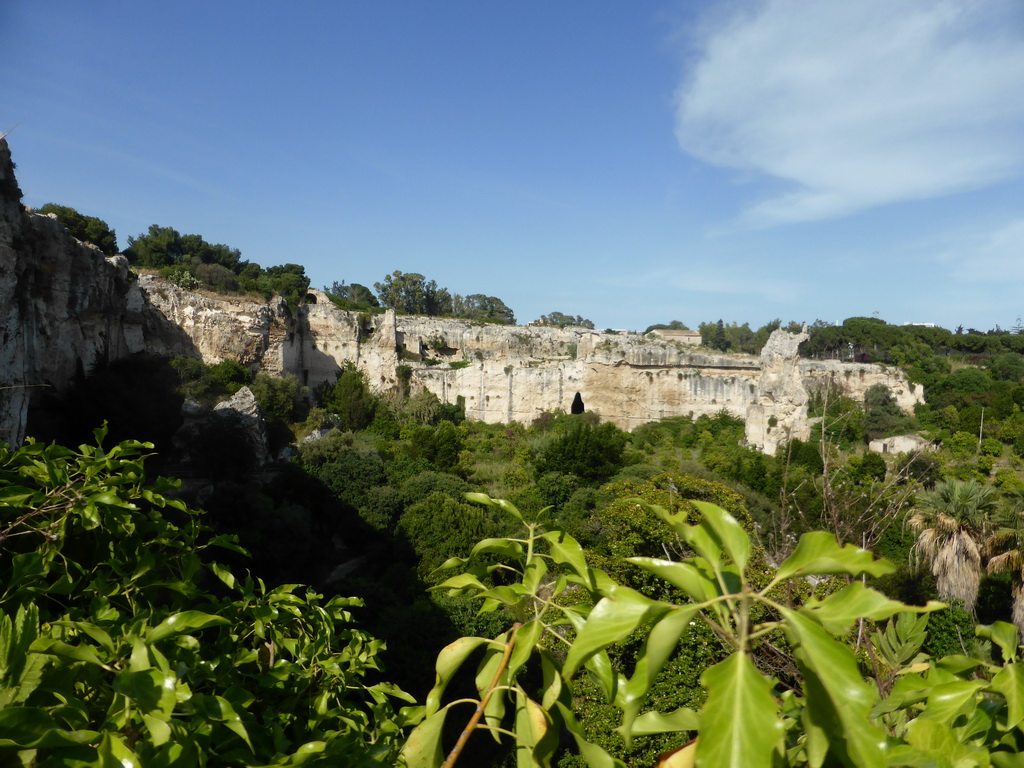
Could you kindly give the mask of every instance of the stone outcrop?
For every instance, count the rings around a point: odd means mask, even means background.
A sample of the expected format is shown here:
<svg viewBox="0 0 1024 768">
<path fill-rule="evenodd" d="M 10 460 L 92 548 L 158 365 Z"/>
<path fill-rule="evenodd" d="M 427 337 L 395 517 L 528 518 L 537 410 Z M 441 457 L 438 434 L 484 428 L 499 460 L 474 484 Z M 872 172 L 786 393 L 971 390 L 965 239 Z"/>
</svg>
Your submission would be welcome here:
<svg viewBox="0 0 1024 768">
<path fill-rule="evenodd" d="M 107 258 L 95 247 L 77 242 L 53 217 L 31 213 L 22 207 L 7 142 L 0 138 L 0 340 L 0 440 L 17 444 L 22 440 L 29 409 L 43 390 L 62 392 L 77 378 L 92 371 L 97 365 L 144 351 L 148 345 L 160 340 L 165 345 L 187 350 L 191 342 L 186 332 L 147 311 L 145 293 L 141 291 L 123 256 Z"/>
<path fill-rule="evenodd" d="M 150 275 L 134 276 L 121 256 L 107 259 L 96 249 L 75 240 L 53 218 L 32 214 L 21 207 L 6 142 L 0 142 L 0 216 L 0 301 L 3 341 L 0 363 L 0 439 L 19 444 L 37 386 L 63 389 L 99 364 L 141 353 L 195 357 L 212 364 L 228 358 L 275 376 L 292 375 L 309 388 L 333 381 L 345 361 L 353 362 L 378 392 L 408 386 L 433 392 L 444 403 L 462 403 L 469 418 L 487 422 L 529 422 L 546 410 L 568 410 L 579 391 L 587 409 L 627 430 L 656 419 L 729 412 L 746 420 L 748 443 L 768 452 L 791 437 L 808 437 L 807 403 L 813 390 L 830 385 L 858 400 L 873 383 L 886 383 L 906 410 L 922 398 L 898 371 L 872 365 L 800 360 L 796 350 L 806 335 L 775 331 L 760 357 L 717 353 L 675 340 L 637 334 L 602 333 L 587 329 L 503 326 L 446 319 L 350 313 L 337 310 L 323 293 L 310 291 L 310 302 L 292 311 L 280 301 L 266 302 L 246 297 L 220 297 L 186 291 Z"/>
</svg>

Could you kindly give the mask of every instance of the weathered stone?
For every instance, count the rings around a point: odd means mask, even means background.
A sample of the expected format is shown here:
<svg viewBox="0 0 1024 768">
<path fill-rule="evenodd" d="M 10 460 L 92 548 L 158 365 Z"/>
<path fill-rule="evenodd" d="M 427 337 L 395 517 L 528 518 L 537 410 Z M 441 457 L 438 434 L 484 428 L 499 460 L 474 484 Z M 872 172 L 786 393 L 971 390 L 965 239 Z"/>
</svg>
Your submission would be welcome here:
<svg viewBox="0 0 1024 768">
<path fill-rule="evenodd" d="M 790 437 L 808 438 L 807 404 L 811 390 L 830 385 L 858 401 L 872 384 L 885 383 L 905 410 L 924 398 L 898 370 L 873 365 L 799 360 L 796 350 L 806 335 L 775 331 L 759 357 L 717 353 L 676 340 L 623 333 L 607 334 L 581 328 L 517 327 L 435 318 L 350 313 L 336 309 L 322 292 L 292 312 L 278 299 L 268 303 L 248 297 L 221 297 L 186 291 L 148 274 L 135 279 L 122 256 L 109 259 L 74 239 L 52 218 L 26 213 L 17 200 L 0 199 L 0 439 L 17 444 L 23 439 L 28 407 L 36 385 L 66 389 L 78 374 L 89 373 L 98 362 L 124 358 L 138 353 L 199 358 L 210 364 L 230 359 L 275 376 L 293 375 L 310 389 L 334 380 L 345 362 L 354 362 L 375 391 L 391 391 L 407 384 L 399 369 L 406 365 L 411 391 L 428 389 L 444 403 L 463 403 L 468 418 L 488 422 L 530 422 L 545 410 L 570 410 L 577 392 L 589 410 L 625 429 L 666 417 L 711 415 L 723 410 L 747 420 L 747 443 L 769 453 Z M 7 144 L 0 139 L 0 190 L 15 189 Z M 266 460 L 265 432 L 261 460 Z"/>
</svg>

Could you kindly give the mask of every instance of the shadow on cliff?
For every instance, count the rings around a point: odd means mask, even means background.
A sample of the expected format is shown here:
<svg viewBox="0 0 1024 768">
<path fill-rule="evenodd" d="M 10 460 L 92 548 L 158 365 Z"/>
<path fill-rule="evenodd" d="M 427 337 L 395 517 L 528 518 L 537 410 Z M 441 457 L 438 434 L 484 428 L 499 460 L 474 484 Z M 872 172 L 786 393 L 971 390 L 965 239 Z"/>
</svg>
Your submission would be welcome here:
<svg viewBox="0 0 1024 768">
<path fill-rule="evenodd" d="M 106 421 L 109 429 L 106 446 L 130 439 L 153 443 L 158 454 L 170 451 L 172 436 L 182 424 L 181 409 L 183 398 L 175 391 L 180 380 L 167 359 L 148 356 L 139 356 L 97 365 L 88 375 L 80 367 L 74 380 L 62 394 L 48 389 L 34 398 L 29 408 L 26 433 L 39 441 L 73 445 L 93 442 L 92 431 Z"/>
</svg>

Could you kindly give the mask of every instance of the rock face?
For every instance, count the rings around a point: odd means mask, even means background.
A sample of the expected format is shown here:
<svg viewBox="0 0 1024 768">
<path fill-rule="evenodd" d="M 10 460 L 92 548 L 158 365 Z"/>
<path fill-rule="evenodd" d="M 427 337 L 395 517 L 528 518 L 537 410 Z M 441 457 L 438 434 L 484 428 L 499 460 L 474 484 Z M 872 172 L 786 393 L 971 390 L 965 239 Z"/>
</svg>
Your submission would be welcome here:
<svg viewBox="0 0 1024 768">
<path fill-rule="evenodd" d="M 22 441 L 24 426 L 35 396 L 47 389 L 63 392 L 77 377 L 88 373 L 101 363 L 144 351 L 148 343 L 165 337 L 168 344 L 188 349 L 189 337 L 178 328 L 146 311 L 146 294 L 140 290 L 123 257 L 106 258 L 97 248 L 77 242 L 54 218 L 27 212 L 22 206 L 7 142 L 0 138 L 0 355 L 0 439 L 16 444 Z"/>
<path fill-rule="evenodd" d="M 444 403 L 462 403 L 469 418 L 487 422 L 530 422 L 545 410 L 570 410 L 577 391 L 589 410 L 627 430 L 662 417 L 710 415 L 724 410 L 747 420 L 747 443 L 769 453 L 790 437 L 808 437 L 807 404 L 811 390 L 831 385 L 857 400 L 874 383 L 887 384 L 905 410 L 923 398 L 898 371 L 876 366 L 800 360 L 796 350 L 806 335 L 775 331 L 760 357 L 716 353 L 674 340 L 633 334 L 607 334 L 581 328 L 515 327 L 433 318 L 347 313 L 334 308 L 325 294 L 311 290 L 310 302 L 292 311 L 281 300 L 268 303 L 243 297 L 215 297 L 189 292 L 151 276 L 134 277 L 123 258 L 106 259 L 97 249 L 74 240 L 53 218 L 31 214 L 22 209 L 6 142 L 0 139 L 0 302 L 3 343 L 0 353 L 0 440 L 20 444 L 36 387 L 63 389 L 101 363 L 141 353 L 195 357 L 212 364 L 228 358 L 272 375 L 292 375 L 309 388 L 333 381 L 344 362 L 352 360 L 378 392 L 405 386 L 430 390 Z"/>
</svg>

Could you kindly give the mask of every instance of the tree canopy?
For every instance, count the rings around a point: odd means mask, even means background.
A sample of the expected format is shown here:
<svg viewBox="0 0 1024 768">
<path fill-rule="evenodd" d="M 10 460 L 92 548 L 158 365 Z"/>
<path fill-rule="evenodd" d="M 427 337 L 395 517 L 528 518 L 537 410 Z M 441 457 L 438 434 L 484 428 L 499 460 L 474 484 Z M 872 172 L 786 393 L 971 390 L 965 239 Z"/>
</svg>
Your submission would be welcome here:
<svg viewBox="0 0 1024 768">
<path fill-rule="evenodd" d="M 55 214 L 59 222 L 78 240 L 96 245 L 105 255 L 114 256 L 118 250 L 115 231 L 104 221 L 96 217 L 83 215 L 73 208 L 52 203 L 47 203 L 37 210 L 42 214 Z"/>
<path fill-rule="evenodd" d="M 579 315 L 574 316 L 565 314 L 560 312 L 552 312 L 546 315 L 542 315 L 532 324 L 536 325 L 562 328 L 569 327 L 580 327 L 594 330 L 595 326 L 591 320 L 586 319 Z"/>
</svg>

